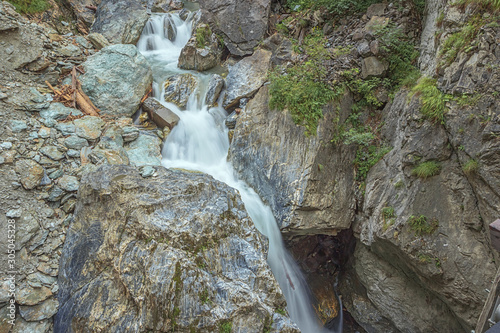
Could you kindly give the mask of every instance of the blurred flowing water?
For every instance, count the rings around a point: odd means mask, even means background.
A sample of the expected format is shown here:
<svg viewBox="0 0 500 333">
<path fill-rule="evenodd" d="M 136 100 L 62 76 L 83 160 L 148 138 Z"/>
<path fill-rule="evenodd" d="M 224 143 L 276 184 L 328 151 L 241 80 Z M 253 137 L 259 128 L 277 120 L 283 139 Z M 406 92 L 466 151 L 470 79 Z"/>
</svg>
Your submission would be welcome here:
<svg viewBox="0 0 500 333">
<path fill-rule="evenodd" d="M 229 145 L 227 129 L 224 125 L 226 113 L 222 107 L 210 108 L 204 103 L 210 74 L 181 70 L 176 65 L 182 48 L 190 38 L 193 18 L 192 14 L 184 21 L 176 14 L 166 14 L 164 15 L 153 15 L 147 24 L 138 43 L 139 51 L 147 57 L 153 68 L 154 75 L 153 96 L 179 116 L 180 120 L 169 135 L 164 143 L 162 164 L 168 168 L 180 168 L 204 172 L 238 190 L 249 214 L 258 230 L 269 239 L 268 262 L 287 300 L 287 309 L 291 318 L 299 327 L 301 331 L 307 333 L 330 332 L 342 332 L 342 318 L 339 318 L 339 327 L 332 331 L 324 328 L 318 318 L 312 305 L 308 286 L 297 265 L 285 248 L 278 226 L 270 208 L 264 204 L 255 191 L 238 178 L 232 166 L 227 160 Z M 189 73 L 196 76 L 198 80 L 197 88 L 190 97 L 185 110 L 163 100 L 163 82 L 170 76 L 181 73 Z M 342 316 L 342 311 L 338 312 Z"/>
</svg>

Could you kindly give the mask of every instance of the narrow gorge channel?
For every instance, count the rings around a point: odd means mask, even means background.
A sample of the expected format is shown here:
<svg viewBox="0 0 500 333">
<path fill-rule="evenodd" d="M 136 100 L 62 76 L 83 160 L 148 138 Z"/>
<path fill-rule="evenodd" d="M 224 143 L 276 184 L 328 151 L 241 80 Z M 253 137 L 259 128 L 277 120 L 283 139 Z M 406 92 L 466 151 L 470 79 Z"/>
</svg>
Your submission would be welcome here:
<svg viewBox="0 0 500 333">
<path fill-rule="evenodd" d="M 342 311 L 339 311 L 338 327 L 332 330 L 323 328 L 312 306 L 309 288 L 297 265 L 285 248 L 278 226 L 270 208 L 264 204 L 255 191 L 237 177 L 236 173 L 228 159 L 229 140 L 228 131 L 224 123 L 226 112 L 222 107 L 210 107 L 204 103 L 210 75 L 178 69 L 177 62 L 180 52 L 191 36 L 191 27 L 192 13 L 184 21 L 175 14 L 154 15 L 147 24 L 138 43 L 138 49 L 150 62 L 154 71 L 153 96 L 169 109 L 179 116 L 180 120 L 164 142 L 162 164 L 167 168 L 175 168 L 199 171 L 208 174 L 238 190 L 245 205 L 247 211 L 258 230 L 269 239 L 268 262 L 287 300 L 287 309 L 292 319 L 299 327 L 301 331 L 306 333 L 323 332 L 342 332 Z M 189 98 L 185 110 L 181 110 L 177 105 L 163 101 L 165 78 L 182 73 L 189 73 L 196 76 L 197 87 Z M 171 40 L 167 38 L 166 28 L 171 28 L 174 32 Z M 218 97 L 221 105 L 223 96 Z"/>
</svg>

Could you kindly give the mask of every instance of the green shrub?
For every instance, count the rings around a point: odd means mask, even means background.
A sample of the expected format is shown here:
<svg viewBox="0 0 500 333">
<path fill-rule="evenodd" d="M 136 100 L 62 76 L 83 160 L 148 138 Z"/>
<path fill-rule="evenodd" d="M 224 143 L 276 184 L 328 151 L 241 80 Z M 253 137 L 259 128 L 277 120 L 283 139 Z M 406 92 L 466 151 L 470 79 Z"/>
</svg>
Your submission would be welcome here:
<svg viewBox="0 0 500 333">
<path fill-rule="evenodd" d="M 500 0 L 459 0 L 454 4 L 460 6 L 460 7 L 473 6 L 475 10 L 482 12 L 499 12 L 500 10 Z"/>
<path fill-rule="evenodd" d="M 9 0 L 10 3 L 15 7 L 18 12 L 26 14 L 31 14 L 43 12 L 51 7 L 47 0 Z"/>
<path fill-rule="evenodd" d="M 232 322 L 227 321 L 223 323 L 222 323 L 219 329 L 219 333 L 231 333 L 232 329 Z"/>
<path fill-rule="evenodd" d="M 418 82 L 418 84 L 414 87 L 413 87 L 409 96 L 415 95 L 420 97 L 420 103 L 421 107 L 420 110 L 424 117 L 434 122 L 438 122 L 444 125 L 444 116 L 446 109 L 446 102 L 450 100 L 450 96 L 444 94 L 437 88 L 436 84 L 436 80 L 431 78 L 426 77 L 422 77 Z"/>
<path fill-rule="evenodd" d="M 340 86 L 330 86 L 326 81 L 326 70 L 323 62 L 329 57 L 328 52 L 324 46 L 325 39 L 321 32 L 317 31 L 313 31 L 310 35 L 305 38 L 302 47 L 302 52 L 307 54 L 307 60 L 302 63 L 298 63 L 282 72 L 281 68 L 277 67 L 270 75 L 270 94 L 269 107 L 281 110 L 288 109 L 294 122 L 306 128 L 306 135 L 316 135 L 318 121 L 323 117 L 322 109 L 325 104 L 341 97 L 344 91 L 344 87 Z"/>
<path fill-rule="evenodd" d="M 205 25 L 200 25 L 196 30 L 196 47 L 199 48 L 203 48 L 207 46 L 212 34 L 212 32 L 209 26 Z"/>
<path fill-rule="evenodd" d="M 471 174 L 475 172 L 476 172 L 479 167 L 479 165 L 478 161 L 474 159 L 470 159 L 470 160 L 466 162 L 462 168 L 463 172 L 467 174 Z"/>
<path fill-rule="evenodd" d="M 433 176 L 439 174 L 441 167 L 439 163 L 434 161 L 429 161 L 421 163 L 412 170 L 412 175 L 414 175 L 420 178 L 425 179 Z"/>
<path fill-rule="evenodd" d="M 383 220 L 383 230 L 384 232 L 391 226 L 395 223 L 395 219 L 396 217 L 395 212 L 393 207 L 383 207 L 381 213 Z"/>
<path fill-rule="evenodd" d="M 439 225 L 439 221 L 434 218 L 429 221 L 427 217 L 423 215 L 417 216 L 412 216 L 407 220 L 411 230 L 414 231 L 415 235 L 419 236 L 428 235 L 432 234 L 437 229 Z"/>
<path fill-rule="evenodd" d="M 356 180 L 361 181 L 365 180 L 369 171 L 383 156 L 389 152 L 393 148 L 382 146 L 369 145 L 368 147 L 362 146 L 359 147 L 356 153 L 356 157 L 354 161 L 354 165 L 357 169 L 357 173 Z"/>
<path fill-rule="evenodd" d="M 371 4 L 378 3 L 379 0 L 312 0 L 287 0 L 287 5 L 291 10 L 296 11 L 301 11 L 312 8 L 315 9 L 324 8 L 330 13 L 336 16 L 343 17 L 347 15 L 351 15 L 357 13 L 361 13 L 365 11 Z"/>
</svg>

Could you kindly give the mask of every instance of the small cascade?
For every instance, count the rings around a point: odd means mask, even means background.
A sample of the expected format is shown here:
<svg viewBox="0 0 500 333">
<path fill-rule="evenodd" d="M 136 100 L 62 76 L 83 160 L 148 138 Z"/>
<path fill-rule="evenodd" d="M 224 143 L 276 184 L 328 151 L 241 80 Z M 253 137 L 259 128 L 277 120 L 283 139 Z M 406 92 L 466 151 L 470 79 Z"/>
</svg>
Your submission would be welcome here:
<svg viewBox="0 0 500 333">
<path fill-rule="evenodd" d="M 183 46 L 190 39 L 191 27 L 190 18 L 183 22 L 177 14 L 153 15 L 138 43 L 138 48 L 150 61 L 155 69 L 155 82 L 153 86 L 154 96 L 179 116 L 180 120 L 169 135 L 164 143 L 162 164 L 168 168 L 182 168 L 204 172 L 238 190 L 249 214 L 258 230 L 269 239 L 268 262 L 286 298 L 291 319 L 298 325 L 302 332 L 310 333 L 327 332 L 342 332 L 342 324 L 340 319 L 340 327 L 333 331 L 323 328 L 312 307 L 307 284 L 296 264 L 285 248 L 279 228 L 270 208 L 264 204 L 255 191 L 238 178 L 232 166 L 227 160 L 229 146 L 228 131 L 224 124 L 226 113 L 222 107 L 210 108 L 204 103 L 209 75 L 190 72 L 198 77 L 198 87 L 189 99 L 185 110 L 180 110 L 176 105 L 164 102 L 161 88 L 166 78 L 172 75 L 188 72 L 177 68 L 177 59 Z M 171 28 L 170 24 L 176 25 L 172 36 L 166 30 Z"/>
</svg>

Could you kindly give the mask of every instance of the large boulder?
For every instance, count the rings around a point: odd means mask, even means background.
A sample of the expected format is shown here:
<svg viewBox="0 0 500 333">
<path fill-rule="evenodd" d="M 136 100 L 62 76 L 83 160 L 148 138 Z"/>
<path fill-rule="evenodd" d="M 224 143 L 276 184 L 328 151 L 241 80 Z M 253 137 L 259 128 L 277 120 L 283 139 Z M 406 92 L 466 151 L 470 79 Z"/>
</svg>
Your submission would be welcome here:
<svg viewBox="0 0 500 333">
<path fill-rule="evenodd" d="M 348 95 L 344 98 L 338 115 L 337 105 L 323 108 L 324 118 L 319 121 L 317 136 L 305 136 L 303 128 L 294 124 L 291 115 L 287 112 L 269 109 L 269 89 L 265 85 L 248 103 L 238 118 L 234 135 L 230 148 L 230 158 L 233 165 L 243 179 L 249 183 L 270 206 L 283 232 L 289 232 L 299 234 L 330 234 L 349 227 L 354 217 L 355 209 L 353 171 L 351 163 L 355 154 L 355 147 L 339 147 L 329 143 L 335 132 L 334 118 L 340 116 L 342 122 L 350 112 L 351 101 Z"/>
<path fill-rule="evenodd" d="M 96 18 L 91 28 L 91 32 L 101 34 L 112 44 L 136 44 L 149 17 L 146 9 L 139 1 L 129 0 L 102 0 L 97 9 Z"/>
<path fill-rule="evenodd" d="M 252 54 L 254 49 L 265 36 L 267 31 L 271 0 L 199 0 L 200 8 L 206 12 L 208 20 L 213 22 L 214 29 L 223 35 L 225 44 L 233 55 L 242 56 Z"/>
<path fill-rule="evenodd" d="M 145 179 L 134 168 L 122 166 L 104 166 L 82 179 L 74 220 L 70 226 L 62 253 L 59 277 L 60 289 L 58 297 L 61 307 L 54 320 L 54 332 L 117 331 L 150 332 L 192 331 L 209 332 L 226 330 L 252 332 L 274 331 L 279 332 L 299 332 L 287 317 L 277 312 L 285 308 L 285 301 L 266 261 L 265 254 L 267 243 L 255 228 L 247 214 L 237 191 L 205 174 L 156 168 L 156 176 Z"/>
<path fill-rule="evenodd" d="M 152 83 L 152 70 L 147 60 L 137 49 L 134 45 L 129 45 L 119 44 L 106 47 L 94 55 L 89 57 L 83 65 L 85 71 L 84 75 L 80 76 L 83 91 L 89 96 L 92 101 L 103 113 L 115 116 L 132 116 L 138 109 L 142 98 L 146 93 Z"/>
<path fill-rule="evenodd" d="M 227 108 L 233 107 L 238 105 L 240 99 L 245 98 L 252 97 L 262 85 L 266 82 L 271 60 L 272 52 L 267 50 L 259 49 L 251 56 L 243 59 L 229 68 L 229 72 L 226 79 L 226 85 L 227 91 L 224 99 L 223 106 Z"/>
</svg>

